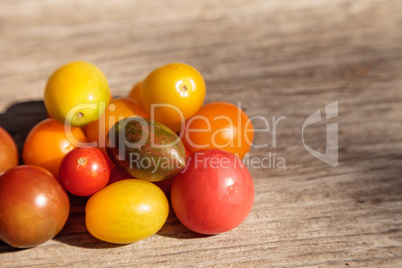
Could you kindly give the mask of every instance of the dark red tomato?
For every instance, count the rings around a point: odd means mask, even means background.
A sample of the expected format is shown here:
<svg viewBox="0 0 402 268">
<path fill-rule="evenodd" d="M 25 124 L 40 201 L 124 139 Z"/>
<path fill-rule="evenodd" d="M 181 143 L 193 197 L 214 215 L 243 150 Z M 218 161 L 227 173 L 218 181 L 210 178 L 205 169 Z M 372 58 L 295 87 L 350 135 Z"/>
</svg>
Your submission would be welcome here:
<svg viewBox="0 0 402 268">
<path fill-rule="evenodd" d="M 9 169 L 0 175 L 0 239 L 11 246 L 19 248 L 29 248 L 43 243 L 52 238 L 60 232 L 68 218 L 70 207 L 68 196 L 55 177 L 48 171 L 38 166 L 24 165 Z"/>
<path fill-rule="evenodd" d="M 165 179 L 161 181 L 155 182 L 152 183 L 156 184 L 165 194 L 166 196 L 170 195 L 171 191 L 172 184 L 173 180 L 173 177 L 170 178 L 166 179 Z"/>
<path fill-rule="evenodd" d="M 195 232 L 205 234 L 216 234 L 228 231 L 239 225 L 247 216 L 250 212 L 252 208 L 254 200 L 254 186 L 252 178 L 247 168 L 240 159 L 231 153 L 219 150 L 207 150 L 197 152 L 191 155 L 187 161 L 185 169 L 180 173 L 174 177 L 171 192 L 171 199 L 173 208 L 177 217 L 186 227 Z"/>
<path fill-rule="evenodd" d="M 111 172 L 111 168 L 110 161 L 106 155 L 99 149 L 95 147 L 84 147 L 80 148 L 77 148 L 68 153 L 63 159 L 60 165 L 59 174 L 59 178 L 61 183 L 66 190 L 71 193 L 78 196 L 89 196 L 104 188 L 108 183 Z"/>
<path fill-rule="evenodd" d="M 114 165 L 112 168 L 110 178 L 108 184 L 108 185 L 121 180 L 127 179 L 131 179 L 135 178 L 133 177 L 129 174 L 123 170 L 119 167 Z"/>
</svg>

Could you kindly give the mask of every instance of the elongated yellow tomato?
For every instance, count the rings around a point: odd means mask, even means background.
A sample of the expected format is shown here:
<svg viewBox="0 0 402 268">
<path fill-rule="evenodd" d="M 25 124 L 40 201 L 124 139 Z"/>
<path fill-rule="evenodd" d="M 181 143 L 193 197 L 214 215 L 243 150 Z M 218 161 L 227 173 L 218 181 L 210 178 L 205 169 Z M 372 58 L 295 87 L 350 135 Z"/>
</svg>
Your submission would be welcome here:
<svg viewBox="0 0 402 268">
<path fill-rule="evenodd" d="M 65 123 L 74 126 L 82 126 L 98 119 L 100 115 L 104 113 L 105 108 L 108 104 L 110 96 L 109 86 L 105 76 L 96 66 L 88 62 L 82 61 L 74 61 L 63 66 L 58 69 L 49 77 L 44 93 L 44 102 L 49 115 L 61 123 Z"/>
<path fill-rule="evenodd" d="M 151 182 L 135 179 L 125 179 L 111 184 L 93 195 L 88 201 L 85 208 L 86 216 L 86 225 L 88 230 L 94 237 L 107 242 L 119 244 L 125 244 L 135 242 L 146 238 L 156 233 L 164 224 L 167 218 L 169 210 L 168 200 L 162 190 Z"/>
<path fill-rule="evenodd" d="M 189 118 L 197 112 L 203 103 L 205 96 L 205 83 L 201 74 L 192 66 L 182 63 L 172 63 L 154 70 L 145 78 L 139 89 L 139 98 L 144 109 L 151 118 L 166 125 L 175 125 Z"/>
</svg>

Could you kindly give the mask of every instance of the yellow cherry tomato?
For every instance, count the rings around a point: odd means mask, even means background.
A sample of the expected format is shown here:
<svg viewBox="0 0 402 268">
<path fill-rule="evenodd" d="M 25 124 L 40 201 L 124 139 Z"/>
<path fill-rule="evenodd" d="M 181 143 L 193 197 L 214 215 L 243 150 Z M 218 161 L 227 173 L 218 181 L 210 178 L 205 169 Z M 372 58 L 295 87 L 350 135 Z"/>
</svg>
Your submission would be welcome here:
<svg viewBox="0 0 402 268">
<path fill-rule="evenodd" d="M 85 220 L 87 229 L 94 237 L 107 242 L 119 244 L 125 244 L 135 242 L 146 238 L 154 234 L 162 228 L 168 216 L 169 208 L 168 200 L 162 190 L 157 186 L 150 182 L 137 179 L 127 179 L 110 184 L 95 194 L 88 200 L 85 210 L 86 216 Z"/>
<path fill-rule="evenodd" d="M 120 120 L 132 116 L 136 116 L 147 117 L 147 114 L 143 110 L 141 106 L 132 100 L 128 98 L 117 98 L 111 100 L 104 114 L 101 115 L 99 119 L 86 125 L 85 129 L 86 135 L 88 142 L 96 142 L 96 146 L 100 147 L 101 149 L 105 147 L 105 141 L 108 132 L 113 125 Z"/>
<path fill-rule="evenodd" d="M 140 87 L 139 94 L 143 108 L 151 118 L 166 125 L 175 125 L 189 118 L 197 112 L 202 105 L 205 97 L 205 83 L 201 74 L 192 66 L 182 63 L 172 63 L 154 70 L 147 76 Z"/>
<path fill-rule="evenodd" d="M 74 61 L 63 66 L 58 69 L 49 77 L 44 93 L 44 102 L 49 115 L 61 123 L 65 123 L 74 126 L 82 126 L 98 119 L 100 115 L 104 113 L 104 111 L 108 104 L 110 96 L 109 86 L 105 76 L 96 66 L 88 62 L 82 61 Z"/>
</svg>

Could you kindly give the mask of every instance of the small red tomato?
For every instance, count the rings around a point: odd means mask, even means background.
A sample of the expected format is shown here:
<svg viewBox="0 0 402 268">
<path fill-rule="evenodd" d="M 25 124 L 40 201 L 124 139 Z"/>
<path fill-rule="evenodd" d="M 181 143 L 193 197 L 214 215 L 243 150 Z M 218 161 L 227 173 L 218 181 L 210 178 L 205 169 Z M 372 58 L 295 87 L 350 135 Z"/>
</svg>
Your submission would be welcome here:
<svg viewBox="0 0 402 268">
<path fill-rule="evenodd" d="M 197 152 L 191 155 L 187 161 L 185 169 L 173 178 L 171 193 L 171 197 L 172 205 L 176 215 L 183 225 L 195 232 L 205 234 L 216 234 L 228 231 L 239 225 L 247 216 L 250 212 L 252 208 L 254 200 L 254 186 L 252 178 L 247 168 L 240 159 L 233 154 L 222 150 L 206 150 Z"/>
<path fill-rule="evenodd" d="M 7 170 L 0 175 L 0 240 L 14 247 L 21 248 L 29 248 L 43 243 L 52 238 L 60 232 L 66 222 L 70 209 L 69 197 L 55 177 L 48 171 L 38 166 L 28 165 L 21 165 Z"/>
<path fill-rule="evenodd" d="M 78 196 L 90 196 L 106 186 L 109 180 L 111 172 L 111 168 L 110 161 L 104 153 L 99 149 L 95 147 L 83 147 L 81 148 L 77 148 L 68 153 L 63 159 L 60 165 L 59 176 L 61 183 L 66 190 L 71 193 Z"/>
</svg>

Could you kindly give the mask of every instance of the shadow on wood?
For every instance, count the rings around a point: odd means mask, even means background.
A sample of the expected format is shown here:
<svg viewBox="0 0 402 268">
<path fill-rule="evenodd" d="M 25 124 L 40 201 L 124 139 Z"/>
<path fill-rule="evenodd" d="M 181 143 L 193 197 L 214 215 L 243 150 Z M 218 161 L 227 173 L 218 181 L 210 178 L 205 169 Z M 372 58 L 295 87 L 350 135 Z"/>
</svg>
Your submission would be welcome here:
<svg viewBox="0 0 402 268">
<path fill-rule="evenodd" d="M 65 225 L 59 234 L 52 239 L 62 243 L 77 247 L 86 248 L 114 248 L 124 246 L 124 244 L 115 244 L 104 242 L 95 238 L 87 231 L 85 223 L 85 206 L 88 199 L 84 197 L 80 197 L 69 194 L 70 204 L 70 212 L 69 216 Z"/>
<path fill-rule="evenodd" d="M 7 109 L 5 113 L 0 114 L 0 126 L 7 130 L 14 139 L 17 145 L 20 156 L 26 138 L 30 130 L 38 123 L 47 117 L 47 113 L 43 101 L 32 101 L 28 102 L 24 102 L 16 103 L 12 105 Z M 21 164 L 23 162 L 20 160 Z"/>
<path fill-rule="evenodd" d="M 207 237 L 211 235 L 208 235 L 200 234 L 192 231 L 183 225 L 179 220 L 175 214 L 172 205 L 171 206 L 170 196 L 168 196 L 169 202 L 169 214 L 167 219 L 164 225 L 163 226 L 156 234 L 162 236 L 179 239 L 190 239 Z"/>
</svg>

